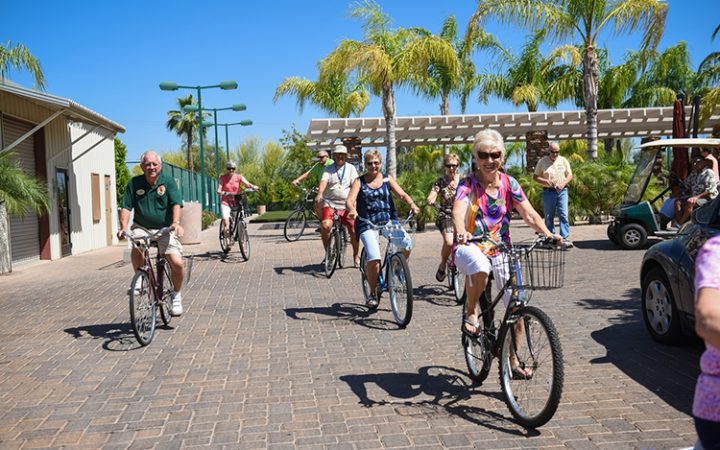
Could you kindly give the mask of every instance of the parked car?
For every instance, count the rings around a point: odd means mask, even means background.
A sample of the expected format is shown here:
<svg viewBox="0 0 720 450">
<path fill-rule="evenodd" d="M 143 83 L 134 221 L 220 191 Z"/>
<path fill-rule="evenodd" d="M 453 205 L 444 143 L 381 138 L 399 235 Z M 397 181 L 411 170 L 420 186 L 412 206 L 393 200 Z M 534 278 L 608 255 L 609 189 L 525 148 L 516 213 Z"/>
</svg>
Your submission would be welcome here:
<svg viewBox="0 0 720 450">
<path fill-rule="evenodd" d="M 695 335 L 694 294 L 695 259 L 699 250 L 707 240 L 720 232 L 720 196 L 693 212 L 692 220 L 683 225 L 674 238 L 660 242 L 649 248 L 643 259 L 641 268 L 642 310 L 643 319 L 650 334 L 657 341 L 668 344 L 676 344 L 682 342 L 684 336 Z"/>
</svg>

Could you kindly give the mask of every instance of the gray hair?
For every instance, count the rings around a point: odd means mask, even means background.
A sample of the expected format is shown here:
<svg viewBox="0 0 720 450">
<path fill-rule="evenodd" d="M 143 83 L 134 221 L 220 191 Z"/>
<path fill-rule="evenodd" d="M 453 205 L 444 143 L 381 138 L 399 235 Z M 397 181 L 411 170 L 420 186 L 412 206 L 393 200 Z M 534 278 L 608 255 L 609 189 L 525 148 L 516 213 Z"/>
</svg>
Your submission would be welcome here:
<svg viewBox="0 0 720 450">
<path fill-rule="evenodd" d="M 364 161 L 367 163 L 369 159 L 373 158 L 377 158 L 377 160 L 381 163 L 382 163 L 382 159 L 380 151 L 376 149 L 371 149 L 367 151 L 366 151 L 364 155 Z"/>
<path fill-rule="evenodd" d="M 140 158 L 140 163 L 141 165 L 145 163 L 145 158 L 148 156 L 152 155 L 156 156 L 160 165 L 162 165 L 162 160 L 160 156 L 157 152 L 150 150 L 143 153 Z"/>
<path fill-rule="evenodd" d="M 495 149 L 500 151 L 504 159 L 505 155 L 505 149 L 503 137 L 499 132 L 493 129 L 487 128 L 478 132 L 474 137 L 472 149 L 474 153 L 478 150 Z"/>
</svg>

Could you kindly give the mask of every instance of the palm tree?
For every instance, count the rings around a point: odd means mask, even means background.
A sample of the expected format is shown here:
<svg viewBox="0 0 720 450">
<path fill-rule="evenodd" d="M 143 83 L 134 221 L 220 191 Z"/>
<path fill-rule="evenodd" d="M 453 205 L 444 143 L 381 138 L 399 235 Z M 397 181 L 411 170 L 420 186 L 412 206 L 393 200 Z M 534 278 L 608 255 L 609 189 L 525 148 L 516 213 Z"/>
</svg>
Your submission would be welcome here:
<svg viewBox="0 0 720 450">
<path fill-rule="evenodd" d="M 430 68 L 434 65 L 441 65 L 447 68 L 448 73 L 459 77 L 459 64 L 455 51 L 449 43 L 442 39 L 414 29 L 392 29 L 389 18 L 373 0 L 366 0 L 351 7 L 351 16 L 364 19 L 363 31 L 365 35 L 363 41 L 345 40 L 321 62 L 321 80 L 340 74 L 355 73 L 357 78 L 369 86 L 371 93 L 382 98 L 382 110 L 386 122 L 387 164 L 388 173 L 394 177 L 397 171 L 395 127 L 396 108 L 394 96 L 395 87 L 410 84 L 419 80 L 427 80 Z"/>
<path fill-rule="evenodd" d="M 277 102 L 282 95 L 294 95 L 297 99 L 298 108 L 302 112 L 306 102 L 310 102 L 325 111 L 337 117 L 348 117 L 362 113 L 369 103 L 369 95 L 363 86 L 357 84 L 353 85 L 344 74 L 338 73 L 324 78 L 320 81 L 313 81 L 299 77 L 289 77 L 284 79 L 276 89 L 273 101 Z"/>
<path fill-rule="evenodd" d="M 23 44 L 18 43 L 14 45 L 9 41 L 5 44 L 0 44 L 0 80 L 4 80 L 11 68 L 16 70 L 25 69 L 29 71 L 34 77 L 35 81 L 34 85 L 37 89 L 45 91 L 45 80 L 40 63 L 29 51 Z"/>
<path fill-rule="evenodd" d="M 630 95 L 622 105 L 628 107 L 665 106 L 672 105 L 676 98 L 678 92 L 684 92 L 688 98 L 692 98 L 697 89 L 696 75 L 691 67 L 691 61 L 686 42 L 682 41 L 677 44 L 667 48 L 661 53 L 653 51 L 647 55 L 639 54 L 635 57 L 636 63 L 640 67 L 638 80 L 632 86 Z"/>
<path fill-rule="evenodd" d="M 10 270 L 10 250 L 8 222 L 8 213 L 22 217 L 31 210 L 39 214 L 49 210 L 49 200 L 46 185 L 20 168 L 18 164 L 10 159 L 15 153 L 11 151 L 0 155 L 0 274 Z"/>
<path fill-rule="evenodd" d="M 588 157 L 593 160 L 597 158 L 597 114 L 598 80 L 599 71 L 596 45 L 599 33 L 612 24 L 615 33 L 628 33 L 640 29 L 643 33 L 641 51 L 656 49 L 663 32 L 668 6 L 664 0 L 481 0 L 468 25 L 470 31 L 480 26 L 481 22 L 489 16 L 496 16 L 500 21 L 534 29 L 544 29 L 555 39 L 565 39 L 575 35 L 580 39 L 583 51 L 583 96 L 587 121 Z"/>
<path fill-rule="evenodd" d="M 698 84 L 711 87 L 704 90 L 702 99 L 701 120 L 704 121 L 712 115 L 720 104 L 720 52 L 716 51 L 709 54 L 701 63 L 698 69 Z M 714 31 L 712 36 L 713 41 L 720 32 L 720 24 Z"/>
<path fill-rule="evenodd" d="M 166 126 L 168 130 L 173 131 L 179 136 L 186 140 L 187 148 L 187 162 L 189 171 L 194 172 L 193 161 L 193 139 L 195 134 L 199 128 L 198 116 L 193 112 L 183 112 L 183 106 L 193 105 L 193 95 L 188 95 L 177 99 L 179 108 L 178 110 L 172 110 L 167 112 L 167 119 Z M 207 130 L 207 129 L 203 129 L 203 138 Z"/>
</svg>

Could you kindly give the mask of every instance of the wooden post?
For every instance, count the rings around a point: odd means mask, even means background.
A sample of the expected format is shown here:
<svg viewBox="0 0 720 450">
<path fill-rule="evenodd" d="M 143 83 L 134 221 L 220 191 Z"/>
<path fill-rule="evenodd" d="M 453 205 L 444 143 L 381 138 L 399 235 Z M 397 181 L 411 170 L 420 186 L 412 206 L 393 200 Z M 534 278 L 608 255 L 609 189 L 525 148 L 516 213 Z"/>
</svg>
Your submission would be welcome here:
<svg viewBox="0 0 720 450">
<path fill-rule="evenodd" d="M 354 137 L 346 137 L 341 139 L 343 145 L 345 145 L 348 150 L 348 154 L 347 161 L 357 166 L 362 164 L 361 139 L 357 137 L 353 136 Z"/>
<path fill-rule="evenodd" d="M 540 158 L 547 155 L 549 152 L 549 143 L 547 137 L 547 130 L 541 130 L 539 131 L 531 131 L 526 133 L 526 157 L 527 165 L 526 169 L 528 173 L 534 173 L 535 168 Z"/>
</svg>

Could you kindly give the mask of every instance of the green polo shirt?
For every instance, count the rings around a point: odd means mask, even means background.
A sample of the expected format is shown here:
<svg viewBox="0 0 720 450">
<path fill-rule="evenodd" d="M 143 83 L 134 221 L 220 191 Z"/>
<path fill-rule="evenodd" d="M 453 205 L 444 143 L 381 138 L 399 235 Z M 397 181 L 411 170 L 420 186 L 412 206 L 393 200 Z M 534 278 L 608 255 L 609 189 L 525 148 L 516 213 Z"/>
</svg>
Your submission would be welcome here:
<svg viewBox="0 0 720 450">
<path fill-rule="evenodd" d="M 173 221 L 172 207 L 177 204 L 183 207 L 183 200 L 174 178 L 165 175 L 161 172 L 154 186 L 149 185 L 144 175 L 134 176 L 126 187 L 121 203 L 123 209 L 134 211 L 134 223 L 149 229 L 157 229 L 171 225 Z"/>
<path fill-rule="evenodd" d="M 326 159 L 326 160 L 324 165 L 320 164 L 320 162 L 316 162 L 313 166 L 309 171 L 310 172 L 310 176 L 317 177 L 321 177 L 324 171 L 325 167 L 329 166 L 333 164 L 334 164 L 334 160 L 330 158 Z"/>
</svg>

